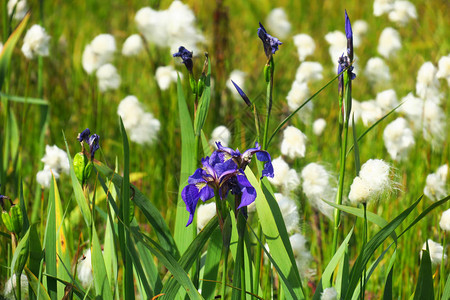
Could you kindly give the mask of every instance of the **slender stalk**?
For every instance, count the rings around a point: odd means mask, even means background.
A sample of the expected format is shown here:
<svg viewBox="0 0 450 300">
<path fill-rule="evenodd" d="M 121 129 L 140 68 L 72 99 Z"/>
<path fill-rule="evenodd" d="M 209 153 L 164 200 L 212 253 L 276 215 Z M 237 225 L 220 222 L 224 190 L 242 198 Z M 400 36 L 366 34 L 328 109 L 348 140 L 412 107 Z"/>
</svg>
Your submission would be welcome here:
<svg viewBox="0 0 450 300">
<path fill-rule="evenodd" d="M 253 291 L 256 295 L 258 292 L 259 286 L 259 282 L 261 278 L 261 267 L 262 261 L 261 263 L 262 252 L 262 248 L 260 243 L 257 243 L 255 255 L 255 274 L 253 278 Z M 258 238 L 262 241 L 262 228 L 260 222 L 258 222 L 257 234 Z"/>
<path fill-rule="evenodd" d="M 238 256 L 240 256 L 240 277 L 241 283 L 240 281 L 241 287 L 241 299 L 245 299 L 246 297 L 245 278 L 245 257 L 244 253 L 245 249 L 245 234 L 246 224 L 245 219 L 241 211 L 238 211 L 238 221 L 239 239 L 240 237 L 239 244 L 239 249 L 238 251 L 240 252 Z"/>
<path fill-rule="evenodd" d="M 21 274 L 16 274 L 16 298 L 17 300 L 21 300 Z"/>
<path fill-rule="evenodd" d="M 365 203 L 363 203 L 364 211 L 364 226 L 363 239 L 363 243 L 362 247 L 363 251 L 361 251 L 361 255 L 363 254 L 365 246 L 367 242 L 367 232 L 368 228 L 367 215 L 367 204 Z M 365 289 L 366 271 L 366 267 L 364 267 L 364 271 L 362 275 L 361 282 L 361 293 L 360 295 L 362 298 L 364 300 L 365 296 Z"/>
<path fill-rule="evenodd" d="M 268 81 L 266 77 L 267 84 L 266 99 L 266 104 L 267 108 L 265 124 L 264 130 L 263 145 L 262 149 L 266 149 L 268 140 L 267 140 L 269 125 L 271 111 L 272 105 L 273 83 L 273 79 L 274 65 L 273 57 L 271 56 L 268 62 L 264 68 L 268 68 L 269 76 Z"/>
</svg>

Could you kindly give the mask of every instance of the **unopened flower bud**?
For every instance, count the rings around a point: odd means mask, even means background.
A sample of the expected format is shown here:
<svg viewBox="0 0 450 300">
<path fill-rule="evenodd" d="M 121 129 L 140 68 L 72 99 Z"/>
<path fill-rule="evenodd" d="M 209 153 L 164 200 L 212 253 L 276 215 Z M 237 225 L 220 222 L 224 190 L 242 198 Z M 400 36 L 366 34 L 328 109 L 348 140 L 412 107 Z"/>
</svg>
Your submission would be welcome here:
<svg viewBox="0 0 450 300">
<path fill-rule="evenodd" d="M 93 165 L 92 163 L 84 153 L 80 152 L 75 155 L 75 156 L 73 160 L 74 171 L 78 180 L 83 184 L 88 180 L 90 176 L 92 171 Z"/>
</svg>

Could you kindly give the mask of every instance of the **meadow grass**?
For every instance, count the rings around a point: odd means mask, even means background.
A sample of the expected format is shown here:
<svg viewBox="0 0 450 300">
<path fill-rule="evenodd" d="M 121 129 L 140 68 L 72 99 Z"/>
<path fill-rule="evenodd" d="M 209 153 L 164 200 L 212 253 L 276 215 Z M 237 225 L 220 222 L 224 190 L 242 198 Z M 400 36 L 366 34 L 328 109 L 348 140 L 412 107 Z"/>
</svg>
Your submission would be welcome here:
<svg viewBox="0 0 450 300">
<path fill-rule="evenodd" d="M 180 118 L 177 84 L 172 84 L 167 91 L 160 90 L 155 79 L 157 66 L 173 65 L 184 76 L 179 85 L 190 110 L 193 102 L 186 70 L 167 48 L 162 49 L 151 44 L 137 57 L 120 56 L 121 45 L 128 36 L 138 32 L 134 19 L 136 12 L 145 5 L 166 10 L 171 1 L 127 2 L 114 1 L 107 5 L 98 1 L 86 1 L 72 4 L 43 1 L 29 3 L 31 14 L 28 26 L 40 22 L 51 36 L 49 57 L 27 60 L 21 52 L 22 38 L 17 42 L 1 93 L 23 97 L 19 102 L 2 98 L 2 123 L 1 133 L 3 162 L 0 193 L 19 203 L 22 192 L 27 214 L 42 248 L 58 242 L 63 226 L 67 248 L 56 253 L 45 252 L 46 262 L 41 261 L 40 275 L 51 298 L 60 298 L 64 293 L 59 282 L 56 296 L 56 279 L 49 274 L 69 282 L 76 278 L 73 267 L 84 248 L 92 247 L 93 269 L 100 268 L 109 282 L 111 297 L 131 299 L 136 294 L 149 295 L 146 280 L 153 290 L 176 296 L 175 281 L 185 287 L 199 288 L 200 264 L 209 258 L 199 254 L 209 240 L 208 248 L 218 244 L 219 261 L 222 241 L 218 224 L 209 224 L 205 234 L 197 240 L 197 256 L 183 257 L 184 251 L 171 247 L 171 241 L 161 242 L 162 237 L 181 235 L 176 213 L 186 208 L 179 194 L 193 170 L 182 166 L 183 122 Z M 333 30 L 344 31 L 344 8 L 348 11 L 352 21 L 362 19 L 368 22 L 369 30 L 360 46 L 355 48 L 358 67 L 352 90 L 352 98 L 360 100 L 375 99 L 377 92 L 361 73 L 368 59 L 377 55 L 378 38 L 384 27 L 392 26 L 399 30 L 403 45 L 395 58 L 387 59 L 392 79 L 385 87 L 395 89 L 399 99 L 415 91 L 417 71 L 424 62 L 429 61 L 436 65 L 439 58 L 450 53 L 448 5 L 445 1 L 414 1 L 419 17 L 404 27 L 395 27 L 386 16 L 374 17 L 371 1 L 362 3 L 338 1 L 280 1 L 275 5 L 269 1 L 226 1 L 225 38 L 227 42 L 221 55 L 214 50 L 214 11 L 219 1 L 186 1 L 197 17 L 197 24 L 208 40 L 194 56 L 194 74 L 201 74 L 205 50 L 209 53 L 212 79 L 211 102 L 203 131 L 207 140 L 215 126 L 226 125 L 231 132 L 230 148 L 242 150 L 253 147 L 256 136 L 253 111 L 240 100 L 236 100 L 225 86 L 228 75 L 234 68 L 247 72 L 245 91 L 256 107 L 260 120 L 264 123 L 266 84 L 263 73 L 266 57 L 256 33 L 259 21 L 263 22 L 273 7 L 284 7 L 292 26 L 291 33 L 275 55 L 273 99 L 269 136 L 280 122 L 289 115 L 286 99 L 300 62 L 291 35 L 305 32 L 314 38 L 317 48 L 309 59 L 324 65 L 323 80 L 309 84 L 312 94 L 336 76 L 324 35 Z M 383 143 L 383 129 L 399 115 L 394 113 L 369 132 L 358 144 L 361 163 L 371 158 L 384 159 L 393 166 L 399 187 L 367 209 L 389 222 L 400 215 L 422 195 L 427 175 L 450 160 L 449 131 L 444 132 L 443 144 L 433 148 L 420 134 L 415 134 L 416 143 L 404 162 L 396 162 L 391 159 Z M 285 160 L 298 172 L 311 161 L 324 163 L 338 182 L 339 166 L 339 111 L 337 80 L 312 100 L 315 106 L 310 119 L 325 118 L 328 126 L 321 137 L 314 136 L 310 122 L 303 123 L 296 115 L 288 123 L 304 131 L 308 138 L 305 158 Z M 90 181 L 88 187 L 74 184 L 74 175 L 63 174 L 49 189 L 41 189 L 36 182 L 36 173 L 44 167 L 41 162 L 46 144 L 65 149 L 65 137 L 71 155 L 81 151 L 75 136 L 86 127 L 100 135 L 100 148 L 95 157 L 104 169 Z M 412 296 L 419 282 L 420 252 L 423 243 L 429 238 L 441 243 L 445 234 L 439 227 L 440 216 L 450 205 L 446 202 L 429 213 L 398 240 L 392 283 L 394 298 L 406 299 Z M 333 222 L 313 210 L 300 188 L 292 195 L 298 206 L 301 219 L 298 230 L 306 237 L 313 260 L 311 266 L 317 273 L 308 280 L 302 278 L 304 298 L 311 299 L 325 269 L 332 258 Z M 102 32 L 114 35 L 118 48 L 113 61 L 122 79 L 120 89 L 103 93 L 99 91 L 95 74 L 87 75 L 81 64 L 83 48 Z M 128 95 L 135 95 L 161 123 L 157 141 L 150 146 L 140 145 L 125 139 L 117 113 L 119 102 Z M 263 298 L 292 298 L 279 270 L 264 263 L 258 283 L 264 289 L 257 293 Z M 346 254 L 352 267 L 362 247 L 363 219 L 344 213 L 338 239 L 340 244 L 355 224 Z M 368 299 L 381 298 L 385 286 L 389 261 L 393 254 L 392 247 L 383 258 L 365 287 Z M 2 236 L 0 281 L 4 283 L 10 276 L 14 250 L 8 231 L 2 226 Z M 233 248 L 229 260 L 229 277 L 243 279 L 252 267 L 245 255 Z M 260 172 L 253 163 L 252 168 L 258 189 L 267 199 L 267 206 L 257 207 L 258 214 L 262 211 L 273 213 L 273 188 L 267 180 L 258 181 Z M 433 203 L 425 196 L 397 228 L 398 235 Z M 449 274 L 448 261 L 442 267 L 433 265 L 431 270 L 435 297 L 442 295 L 441 271 Z M 344 199 L 356 174 L 353 151 L 347 157 Z M 442 107 L 449 121 L 449 86 L 441 80 Z M 281 132 L 276 135 L 267 149 L 273 158 L 280 156 Z M 145 206 L 147 200 L 167 224 L 157 229 L 149 220 L 155 211 Z M 13 19 L 11 23 L 2 21 L 3 43 L 19 22 Z M 255 254 L 261 245 L 247 227 L 247 245 Z M 61 271 L 59 265 L 49 264 L 48 258 L 55 260 L 62 252 L 70 275 Z M 368 262 L 367 268 L 379 257 L 392 241 L 387 239 Z M 94 284 L 88 292 L 72 295 L 81 298 L 83 294 L 110 296 Z M 262 237 L 258 219 L 252 215 L 248 221 L 257 236 Z M 199 156 L 194 158 L 195 170 L 201 157 L 209 155 L 207 146 L 201 145 Z M 370 222 L 368 228 L 369 240 L 381 229 Z M 91 200 L 87 211 L 82 212 L 79 207 L 85 196 Z M 111 181 L 110 169 L 115 170 L 126 180 Z M 128 177 L 140 194 L 128 195 Z M 359 137 L 367 128 L 359 121 L 355 128 Z M 44 99 L 49 105 L 32 104 L 31 98 Z M 11 111 L 17 123 L 17 132 L 12 131 Z M 130 204 L 134 210 L 134 218 L 125 216 Z M 238 299 L 243 297 L 230 290 L 223 292 Z M 215 267 L 220 274 L 224 264 L 217 261 Z M 219 294 L 222 288 L 218 285 L 209 295 Z M 233 266 L 243 266 L 240 276 Z M 348 146 L 353 144 L 351 127 Z M 193 223 L 186 236 L 196 230 Z M 237 249 L 242 246 L 234 235 Z M 238 285 L 249 287 L 248 281 Z M 189 297 L 198 297 L 190 290 Z M 290 263 L 275 258 L 275 262 Z M 135 232 L 137 224 L 142 231 Z M 275 214 L 274 222 L 280 223 Z M 111 202 L 117 202 L 117 210 Z"/>
</svg>

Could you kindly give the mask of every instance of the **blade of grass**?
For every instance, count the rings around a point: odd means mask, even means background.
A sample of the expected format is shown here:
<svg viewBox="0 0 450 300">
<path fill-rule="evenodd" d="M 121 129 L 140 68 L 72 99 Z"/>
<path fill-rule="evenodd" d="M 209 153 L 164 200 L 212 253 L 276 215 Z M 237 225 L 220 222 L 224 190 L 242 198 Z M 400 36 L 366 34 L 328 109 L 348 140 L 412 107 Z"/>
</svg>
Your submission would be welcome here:
<svg viewBox="0 0 450 300">
<path fill-rule="evenodd" d="M 47 222 L 45 232 L 46 237 L 45 242 L 45 263 L 46 273 L 56 278 L 57 276 L 57 268 L 56 245 L 56 226 L 55 203 L 55 192 L 56 180 L 52 175 L 53 179 L 50 188 L 48 205 Z M 47 278 L 47 288 L 49 292 L 49 295 L 52 300 L 58 299 L 57 294 L 57 281 L 53 278 Z"/>
<path fill-rule="evenodd" d="M 414 300 L 427 299 L 434 299 L 433 276 L 431 265 L 431 261 L 429 251 L 427 250 L 422 250 L 422 256 L 416 288 L 414 295 Z M 428 244 L 426 248 L 428 249 Z"/>
<path fill-rule="evenodd" d="M 49 105 L 48 101 L 44 99 L 28 97 L 24 97 L 6 94 L 2 92 L 0 92 L 0 96 L 5 98 L 11 101 L 19 103 L 33 104 L 40 105 L 44 105 L 48 106 Z"/>
</svg>

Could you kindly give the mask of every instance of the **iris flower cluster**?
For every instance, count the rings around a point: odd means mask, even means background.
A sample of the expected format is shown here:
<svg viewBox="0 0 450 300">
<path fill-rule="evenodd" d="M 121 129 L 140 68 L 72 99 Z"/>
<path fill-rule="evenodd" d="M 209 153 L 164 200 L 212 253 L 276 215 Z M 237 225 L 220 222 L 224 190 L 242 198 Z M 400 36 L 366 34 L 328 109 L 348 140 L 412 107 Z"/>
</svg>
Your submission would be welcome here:
<svg viewBox="0 0 450 300">
<path fill-rule="evenodd" d="M 217 150 L 213 152 L 211 156 L 201 159 L 202 167 L 197 169 L 188 179 L 188 185 L 182 190 L 182 198 L 186 204 L 186 208 L 190 215 L 187 225 L 188 226 L 192 223 L 197 204 L 199 200 L 206 201 L 212 198 L 216 195 L 222 200 L 226 199 L 229 192 L 236 196 L 240 201 L 237 210 L 249 205 L 256 199 L 256 191 L 247 178 L 244 172 L 246 166 L 250 163 L 254 153 L 259 161 L 265 162 L 261 177 L 273 177 L 274 173 L 270 155 L 267 151 L 262 150 L 258 143 L 255 144 L 255 148 L 251 148 L 242 153 L 238 149 L 234 150 L 230 148 L 222 146 L 220 142 L 216 142 Z"/>
<path fill-rule="evenodd" d="M 99 148 L 99 141 L 100 137 L 96 134 L 94 134 L 90 135 L 90 131 L 89 128 L 87 128 L 77 135 L 77 140 L 81 143 L 85 142 L 89 145 L 90 149 L 90 153 L 91 159 L 92 161 L 94 158 L 95 153 Z"/>
</svg>

